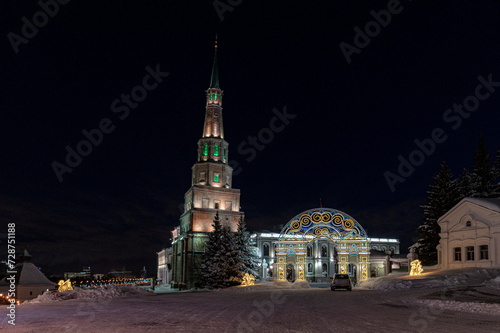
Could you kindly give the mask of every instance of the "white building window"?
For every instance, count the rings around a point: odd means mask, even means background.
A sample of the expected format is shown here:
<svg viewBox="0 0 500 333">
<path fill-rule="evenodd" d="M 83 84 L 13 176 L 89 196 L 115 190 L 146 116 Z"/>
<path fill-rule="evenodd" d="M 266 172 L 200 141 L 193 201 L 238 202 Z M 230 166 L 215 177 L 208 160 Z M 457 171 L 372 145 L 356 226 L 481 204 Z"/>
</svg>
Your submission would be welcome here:
<svg viewBox="0 0 500 333">
<path fill-rule="evenodd" d="M 462 255 L 461 250 L 461 248 L 460 247 L 456 247 L 455 249 L 454 247 L 454 261 L 459 261 L 463 260 L 460 258 L 462 258 L 461 253 Z"/>
<path fill-rule="evenodd" d="M 480 260 L 485 260 L 489 259 L 488 246 L 489 245 L 481 245 L 480 248 Z"/>
<path fill-rule="evenodd" d="M 474 246 L 469 246 L 464 249 L 466 249 L 466 253 L 467 259 L 465 260 L 470 261 L 474 261 Z"/>
<path fill-rule="evenodd" d="M 311 246 L 307 246 L 307 257 L 312 257 L 312 248 Z"/>
<path fill-rule="evenodd" d="M 308 273 L 312 273 L 313 270 L 312 269 L 313 266 L 312 263 L 308 263 L 308 267 L 307 265 L 308 269 Z"/>
<path fill-rule="evenodd" d="M 323 263 L 322 266 L 322 272 L 327 274 L 328 272 L 328 265 L 325 263 Z"/>
</svg>

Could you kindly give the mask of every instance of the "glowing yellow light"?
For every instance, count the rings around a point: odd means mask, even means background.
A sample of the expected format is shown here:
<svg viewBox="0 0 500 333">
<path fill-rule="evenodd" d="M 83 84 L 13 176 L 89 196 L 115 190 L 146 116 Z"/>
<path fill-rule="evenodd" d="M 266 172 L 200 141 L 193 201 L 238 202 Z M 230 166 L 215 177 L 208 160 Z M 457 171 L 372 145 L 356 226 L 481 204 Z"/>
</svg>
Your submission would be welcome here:
<svg viewBox="0 0 500 333">
<path fill-rule="evenodd" d="M 422 275 L 420 274 L 424 271 L 423 270 L 420 260 L 415 260 L 411 262 L 411 269 L 410 274 L 411 276 L 415 275 Z"/>
<path fill-rule="evenodd" d="M 248 273 L 246 273 L 243 278 L 243 280 L 241 284 L 245 286 L 250 286 L 255 284 L 255 277 L 252 275 Z"/>
<path fill-rule="evenodd" d="M 65 281 L 64 280 L 60 280 L 58 283 L 59 286 L 58 291 L 61 292 L 68 290 L 73 290 L 70 279 L 69 279 Z"/>
</svg>

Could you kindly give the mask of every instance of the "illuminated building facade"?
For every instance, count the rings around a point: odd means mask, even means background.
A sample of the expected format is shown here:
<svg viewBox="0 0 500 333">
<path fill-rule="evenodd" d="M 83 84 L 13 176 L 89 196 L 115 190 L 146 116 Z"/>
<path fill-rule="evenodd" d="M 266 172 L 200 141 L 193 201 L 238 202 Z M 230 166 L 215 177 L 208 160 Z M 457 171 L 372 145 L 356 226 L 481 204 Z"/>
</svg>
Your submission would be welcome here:
<svg viewBox="0 0 500 333">
<path fill-rule="evenodd" d="M 408 263 L 406 256 L 399 254 L 399 241 L 395 239 L 368 238 L 366 233 L 360 224 L 353 218 L 344 212 L 327 208 L 317 208 L 300 213 L 289 221 L 283 228 L 281 233 L 261 232 L 253 234 L 261 262 L 261 276 L 290 281 L 301 280 L 312 282 L 329 282 L 335 273 L 348 273 L 355 282 L 363 281 L 369 278 L 386 275 L 393 270 L 407 271 Z"/>
<path fill-rule="evenodd" d="M 208 233 L 212 231 L 212 224 L 217 211 L 223 225 L 228 225 L 232 231 L 236 231 L 238 222 L 243 215 L 240 209 L 240 190 L 232 188 L 232 167 L 228 165 L 229 158 L 228 143 L 224 138 L 222 107 L 223 92 L 219 85 L 217 57 L 217 41 L 216 44 L 210 85 L 206 92 L 206 106 L 203 133 L 197 144 L 197 159 L 192 168 L 191 188 L 185 193 L 184 212 L 180 218 L 180 225 L 172 233 L 172 265 L 171 286 L 178 288 L 192 288 L 199 279 L 200 268 Z"/>
</svg>

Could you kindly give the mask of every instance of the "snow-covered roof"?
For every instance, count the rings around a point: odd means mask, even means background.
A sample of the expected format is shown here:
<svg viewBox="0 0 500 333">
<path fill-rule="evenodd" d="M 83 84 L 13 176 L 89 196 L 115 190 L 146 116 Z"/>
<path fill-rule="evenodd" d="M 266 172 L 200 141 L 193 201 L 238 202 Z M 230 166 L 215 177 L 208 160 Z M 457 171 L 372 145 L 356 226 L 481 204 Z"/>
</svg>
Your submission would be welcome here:
<svg viewBox="0 0 500 333">
<path fill-rule="evenodd" d="M 14 271 L 17 271 L 16 278 L 16 285 L 22 286 L 25 285 L 45 285 L 53 287 L 57 284 L 48 279 L 33 263 L 29 262 L 22 262 L 17 264 L 16 265 Z M 11 275 L 7 275 L 5 278 L 0 281 L 0 285 L 7 285 L 11 283 L 5 279 Z"/>
<path fill-rule="evenodd" d="M 476 198 L 468 197 L 463 199 L 460 203 L 467 201 L 491 210 L 495 211 L 500 212 L 500 198 Z"/>
<path fill-rule="evenodd" d="M 19 278 L 18 285 L 31 285 L 38 284 L 36 285 L 44 284 L 53 285 L 57 284 L 48 279 L 33 263 L 29 262 L 23 262 L 22 265 L 21 271 L 20 277 Z M 21 266 L 20 264 L 16 266 Z"/>
<path fill-rule="evenodd" d="M 452 208 L 440 217 L 439 216 L 438 222 L 443 220 L 444 219 L 453 211 L 458 207 L 467 202 L 471 203 L 478 206 L 485 208 L 492 211 L 499 212 L 500 214 L 500 198 L 479 198 L 467 197 L 463 199 Z"/>
</svg>

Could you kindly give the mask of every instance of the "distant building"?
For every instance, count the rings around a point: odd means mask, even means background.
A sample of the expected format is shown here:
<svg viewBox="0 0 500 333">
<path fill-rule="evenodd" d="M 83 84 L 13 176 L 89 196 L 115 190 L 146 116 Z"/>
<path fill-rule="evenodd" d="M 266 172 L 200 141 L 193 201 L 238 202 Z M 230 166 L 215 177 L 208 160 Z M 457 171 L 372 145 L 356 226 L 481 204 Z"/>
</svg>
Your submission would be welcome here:
<svg viewBox="0 0 500 333">
<path fill-rule="evenodd" d="M 91 270 L 89 266 L 84 266 L 82 271 L 80 272 L 65 272 L 64 274 L 64 278 L 65 280 L 70 279 L 76 279 L 80 278 L 83 279 L 87 279 L 92 278 L 92 275 Z"/>
<path fill-rule="evenodd" d="M 107 273 L 108 277 L 113 278 L 135 278 L 135 276 L 132 272 L 125 269 L 125 267 L 123 267 L 122 270 L 118 271 L 114 269 L 111 271 Z"/>
<path fill-rule="evenodd" d="M 438 223 L 441 229 L 440 236 L 440 242 L 437 247 L 438 253 L 438 264 L 440 269 L 452 269 L 470 267 L 493 268 L 500 268 L 500 198 L 465 198 L 438 219 Z"/>
</svg>

